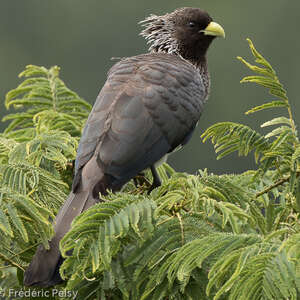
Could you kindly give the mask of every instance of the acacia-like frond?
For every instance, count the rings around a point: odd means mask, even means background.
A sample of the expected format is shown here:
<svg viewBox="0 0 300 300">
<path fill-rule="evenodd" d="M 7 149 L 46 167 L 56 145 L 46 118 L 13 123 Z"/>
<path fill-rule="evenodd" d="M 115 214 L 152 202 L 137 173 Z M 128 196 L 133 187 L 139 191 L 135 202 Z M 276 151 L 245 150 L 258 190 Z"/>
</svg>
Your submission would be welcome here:
<svg viewBox="0 0 300 300">
<path fill-rule="evenodd" d="M 15 144 L 15 146 L 8 155 L 10 164 L 14 164 L 26 162 L 35 166 L 38 166 L 53 173 L 56 173 L 58 169 L 65 170 L 70 162 L 76 158 L 76 151 L 78 143 L 76 138 L 72 137 L 67 131 L 54 131 L 45 131 L 35 135 L 30 141 L 26 141 Z"/>
<path fill-rule="evenodd" d="M 53 215 L 51 211 L 35 202 L 30 196 L 19 193 L 7 187 L 0 187 L 1 204 L 0 209 L 0 230 L 4 233 L 6 240 L 11 241 L 20 238 L 25 242 L 33 242 L 39 239 L 44 245 L 48 246 L 48 241 L 51 236 L 53 231 L 50 219 L 53 219 Z M 17 255 L 12 253 L 14 257 Z M 5 245 L 1 245 L 0 250 L 1 248 Z"/>
<path fill-rule="evenodd" d="M 68 186 L 62 181 L 54 176 L 50 173 L 38 167 L 29 164 L 23 163 L 19 163 L 17 164 L 9 164 L 0 166 L 0 172 L 3 176 L 2 178 L 0 187 L 6 188 L 6 187 L 20 194 L 25 195 L 30 195 L 35 201 L 41 205 L 45 205 L 52 208 L 57 209 L 62 203 L 65 199 L 68 191 Z"/>
<path fill-rule="evenodd" d="M 153 201 L 132 196 L 125 199 L 118 199 L 104 203 L 97 204 L 74 220 L 73 229 L 67 233 L 61 242 L 63 253 L 64 255 L 69 250 L 73 249 L 74 253 L 73 257 L 67 258 L 63 265 L 62 270 L 70 269 L 68 271 L 72 276 L 71 280 L 75 277 L 86 273 L 86 270 L 90 270 L 94 273 L 99 270 L 109 270 L 112 259 L 120 250 L 122 239 L 137 237 L 143 239 L 150 235 L 154 229 L 153 213 L 156 206 Z M 82 256 L 82 260 L 78 258 Z"/>
<path fill-rule="evenodd" d="M 13 139 L 9 139 L 4 137 L 0 134 L 0 164 L 4 164 L 8 162 L 9 154 L 14 148 L 18 143 Z"/>
<path fill-rule="evenodd" d="M 236 183 L 233 182 L 232 177 L 228 175 L 218 176 L 202 172 L 197 176 L 177 173 L 153 194 L 153 196 L 158 206 L 157 213 L 162 214 L 174 214 L 183 207 L 185 211 L 191 211 L 201 213 L 206 220 L 211 220 L 215 227 L 225 230 L 232 230 L 239 233 L 242 224 L 254 221 L 248 211 L 249 203 L 255 196 L 255 192 L 250 189 L 253 175 L 249 174 L 248 177 L 245 173 Z M 228 225 L 231 229 L 227 228 Z"/>
<path fill-rule="evenodd" d="M 27 78 L 15 89 L 7 93 L 5 103 L 7 108 L 13 107 L 16 109 L 23 109 L 23 112 L 6 115 L 3 120 L 7 120 L 11 121 L 5 132 L 7 136 L 20 140 L 27 140 L 34 136 L 34 127 L 46 127 L 50 130 L 62 129 L 68 132 L 73 136 L 79 136 L 83 125 L 89 113 L 91 106 L 68 88 L 59 77 L 59 67 L 55 66 L 49 69 L 32 65 L 30 65 L 18 76 Z"/>
<path fill-rule="evenodd" d="M 211 126 L 202 134 L 203 141 L 210 139 L 214 145 L 216 153 L 220 153 L 216 158 L 219 159 L 231 153 L 236 151 L 240 155 L 247 156 L 253 149 L 256 161 L 257 161 L 264 151 L 265 151 L 271 146 L 267 138 L 245 125 L 231 122 L 221 122 Z"/>
<path fill-rule="evenodd" d="M 256 66 L 249 63 L 242 58 L 238 57 L 239 60 L 243 62 L 246 66 L 254 72 L 262 75 L 259 76 L 248 76 L 243 78 L 241 82 L 253 82 L 268 88 L 270 93 L 275 96 L 279 97 L 281 99 L 289 106 L 286 90 L 284 89 L 277 76 L 275 71 L 272 67 L 270 63 L 256 50 L 251 40 L 247 39 L 251 51 L 254 57 L 256 62 L 263 67 Z"/>
<path fill-rule="evenodd" d="M 216 300 L 223 294 L 227 294 L 229 299 L 243 299 L 247 300 L 254 299 L 297 299 L 296 269 L 295 265 L 292 261 L 287 259 L 286 253 L 278 250 L 278 241 L 271 243 L 267 243 L 263 241 L 258 241 L 257 243 L 240 245 L 240 247 L 229 254 L 219 258 L 208 274 L 210 280 L 207 289 L 208 295 L 212 286 L 215 285 L 219 287 L 218 292 L 214 298 Z"/>
<path fill-rule="evenodd" d="M 9 251 L 6 256 L 9 260 L 14 261 L 20 257 L 18 253 L 22 247 L 30 248 L 29 245 L 32 245 L 38 241 L 48 247 L 48 239 L 53 235 L 53 230 L 51 222 L 54 218 L 53 212 L 57 211 L 66 197 L 67 187 L 65 183 L 56 178 L 50 173 L 32 165 L 20 164 L 10 165 L 0 165 L 0 174 L 2 174 L 0 189 L 0 230 L 4 235 L 4 237 L 7 242 L 7 247 L 3 242 L 0 246 L 0 256 Z M 18 241 L 15 252 L 11 250 L 10 246 Z M 10 261 L 5 262 L 10 264 Z"/>
</svg>

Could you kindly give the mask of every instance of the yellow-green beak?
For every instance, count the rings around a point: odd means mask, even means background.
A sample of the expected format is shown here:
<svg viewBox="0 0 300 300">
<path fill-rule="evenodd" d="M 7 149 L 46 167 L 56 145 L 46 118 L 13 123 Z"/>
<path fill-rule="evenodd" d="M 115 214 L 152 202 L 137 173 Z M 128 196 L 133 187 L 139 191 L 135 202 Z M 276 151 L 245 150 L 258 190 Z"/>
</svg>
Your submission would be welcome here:
<svg viewBox="0 0 300 300">
<path fill-rule="evenodd" d="M 205 35 L 209 35 L 218 37 L 222 37 L 225 38 L 225 32 L 222 26 L 215 22 L 210 22 L 208 26 L 203 30 L 201 30 Z"/>
</svg>

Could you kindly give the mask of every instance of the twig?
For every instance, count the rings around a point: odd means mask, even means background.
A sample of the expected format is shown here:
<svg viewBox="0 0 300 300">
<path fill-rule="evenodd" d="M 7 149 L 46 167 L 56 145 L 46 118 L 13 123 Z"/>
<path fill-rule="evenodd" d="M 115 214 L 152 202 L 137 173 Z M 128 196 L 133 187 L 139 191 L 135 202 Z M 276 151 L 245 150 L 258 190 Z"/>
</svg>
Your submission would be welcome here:
<svg viewBox="0 0 300 300">
<path fill-rule="evenodd" d="M 276 187 L 281 185 L 286 182 L 289 181 L 290 177 L 291 176 L 288 176 L 279 180 L 273 184 L 269 186 L 265 189 L 260 192 L 256 193 L 256 198 L 257 198 L 262 195 L 269 192 L 271 190 Z M 297 172 L 296 176 L 298 177 L 300 174 L 300 172 Z"/>
<path fill-rule="evenodd" d="M 184 230 L 183 226 L 182 219 L 179 213 L 176 213 L 176 215 L 179 221 L 181 229 L 181 233 L 182 245 L 184 245 Z"/>
<path fill-rule="evenodd" d="M 4 255 L 0 253 L 0 258 L 5 261 L 18 268 L 22 270 L 23 272 L 24 270 L 24 268 L 13 261 Z"/>
</svg>

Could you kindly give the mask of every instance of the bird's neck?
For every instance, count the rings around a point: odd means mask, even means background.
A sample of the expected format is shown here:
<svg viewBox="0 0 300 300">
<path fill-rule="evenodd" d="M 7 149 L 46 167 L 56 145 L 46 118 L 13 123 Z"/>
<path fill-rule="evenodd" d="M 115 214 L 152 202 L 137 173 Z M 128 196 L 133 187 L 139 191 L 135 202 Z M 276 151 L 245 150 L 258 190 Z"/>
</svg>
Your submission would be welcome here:
<svg viewBox="0 0 300 300">
<path fill-rule="evenodd" d="M 207 67 L 207 61 L 206 56 L 202 56 L 193 58 L 188 58 L 182 57 L 191 63 L 202 73 L 207 72 L 208 68 Z"/>
<path fill-rule="evenodd" d="M 205 90 L 206 95 L 208 96 L 210 88 L 210 77 L 208 69 L 207 60 L 205 55 L 203 55 L 196 57 L 185 57 L 184 55 L 177 53 L 174 55 L 178 55 L 178 56 L 192 64 L 199 72 L 200 76 L 201 76 L 202 80 Z"/>
<path fill-rule="evenodd" d="M 189 59 L 188 61 L 194 65 L 199 72 L 203 81 L 203 84 L 205 88 L 206 93 L 208 96 L 210 85 L 210 77 L 208 69 L 207 61 L 206 56 L 202 56 L 196 59 Z"/>
</svg>

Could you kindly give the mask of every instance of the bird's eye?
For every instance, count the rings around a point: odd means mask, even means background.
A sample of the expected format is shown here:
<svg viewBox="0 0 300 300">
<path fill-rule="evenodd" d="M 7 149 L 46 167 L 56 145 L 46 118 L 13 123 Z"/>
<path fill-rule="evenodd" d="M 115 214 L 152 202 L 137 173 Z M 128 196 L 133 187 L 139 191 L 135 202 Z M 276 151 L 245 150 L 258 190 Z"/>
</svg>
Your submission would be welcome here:
<svg viewBox="0 0 300 300">
<path fill-rule="evenodd" d="M 190 28 L 194 28 L 196 26 L 195 22 L 190 21 L 189 23 L 188 21 L 188 25 Z"/>
</svg>

